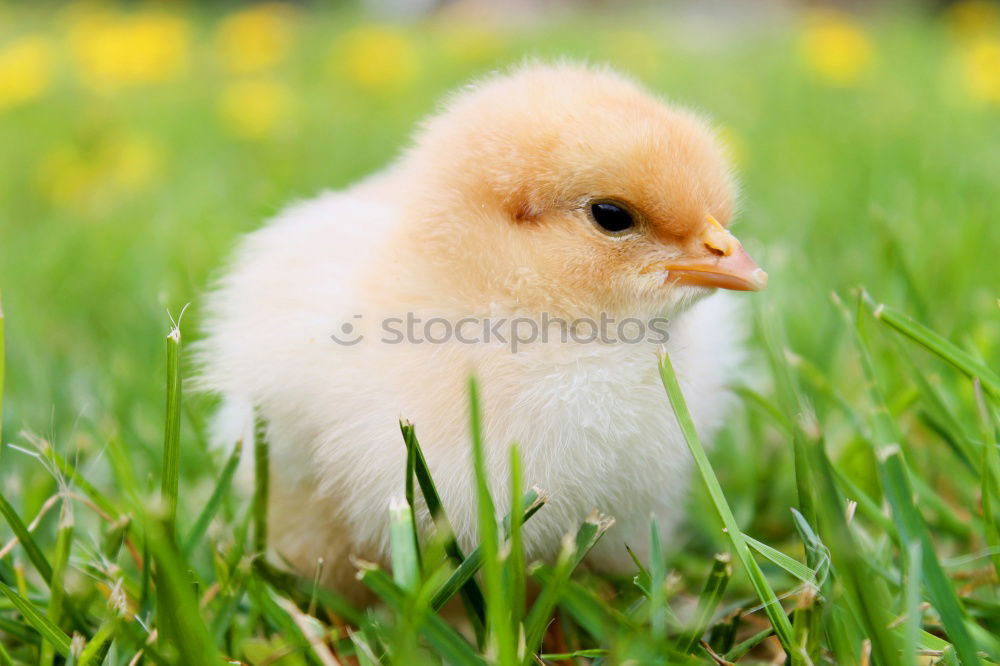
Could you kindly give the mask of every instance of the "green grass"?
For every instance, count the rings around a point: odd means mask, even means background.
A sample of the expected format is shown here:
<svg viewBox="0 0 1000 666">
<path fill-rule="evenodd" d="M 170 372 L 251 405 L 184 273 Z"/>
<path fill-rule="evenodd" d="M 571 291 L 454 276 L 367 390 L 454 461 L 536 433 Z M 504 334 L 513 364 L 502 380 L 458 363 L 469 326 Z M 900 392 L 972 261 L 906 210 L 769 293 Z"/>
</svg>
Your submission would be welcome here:
<svg viewBox="0 0 1000 666">
<path fill-rule="evenodd" d="M 0 664 L 127 664 L 141 651 L 144 663 L 359 664 L 699 663 L 768 661 L 782 648 L 792 663 L 1000 662 L 1000 401 L 997 249 L 1000 245 L 1000 106 L 976 103 L 962 81 L 961 55 L 971 37 L 951 31 L 942 18 L 901 13 L 868 18 L 872 64 L 852 86 L 830 85 L 805 65 L 797 46 L 805 22 L 794 18 L 702 24 L 655 16 L 579 15 L 537 26 L 468 25 L 432 19 L 399 28 L 417 61 L 409 78 L 387 88 L 370 88 L 327 66 L 328 48 L 365 21 L 350 14 L 321 14 L 299 23 L 293 51 L 272 69 L 245 78 L 274 79 L 292 95 L 287 117 L 262 139 L 240 139 L 217 113 L 219 92 L 235 80 L 212 60 L 214 15 L 190 14 L 189 66 L 175 80 L 98 94 L 80 85 L 65 37 L 72 16 L 0 6 L 0 48 L 21 34 L 38 33 L 53 43 L 53 77 L 38 100 L 0 111 L 0 347 Z M 771 275 L 771 289 L 752 297 L 754 361 L 761 378 L 737 389 L 743 407 L 710 447 L 684 427 L 697 466 L 684 524 L 669 544 L 653 540 L 654 561 L 631 576 L 602 578 L 577 566 L 610 521 L 596 515 L 568 536 L 555 562 L 524 562 L 521 526 L 545 506 L 545 489 L 523 488 L 516 451 L 510 456 L 512 514 L 498 523 L 481 472 L 484 448 L 510 443 L 482 441 L 474 387 L 470 394 L 469 430 L 479 482 L 481 544 L 465 554 L 451 534 L 412 425 L 402 423 L 408 480 L 392 510 L 393 572 L 358 563 L 360 577 L 385 603 L 376 610 L 354 608 L 332 593 L 263 561 L 265 482 L 252 500 L 234 493 L 232 479 L 242 450 L 267 467 L 266 441 L 242 442 L 236 450 L 210 451 L 204 442 L 213 400 L 180 387 L 193 370 L 182 346 L 197 338 L 202 293 L 239 233 L 253 228 L 290 200 L 346 184 L 391 160 L 415 122 L 452 86 L 527 55 L 579 57 L 615 63 L 669 96 L 711 114 L 732 138 L 745 190 L 738 232 Z M 94 166 L 124 136 L 152 156 L 147 176 L 124 186 Z M 663 358 L 664 406 L 688 423 L 669 359 Z M 412 510 L 420 495 L 438 520 L 435 533 L 416 535 Z M 466 615 L 467 632 L 457 632 L 440 609 Z M 193 304 L 176 334 L 168 315 Z M 59 155 L 78 155 L 74 172 Z"/>
</svg>

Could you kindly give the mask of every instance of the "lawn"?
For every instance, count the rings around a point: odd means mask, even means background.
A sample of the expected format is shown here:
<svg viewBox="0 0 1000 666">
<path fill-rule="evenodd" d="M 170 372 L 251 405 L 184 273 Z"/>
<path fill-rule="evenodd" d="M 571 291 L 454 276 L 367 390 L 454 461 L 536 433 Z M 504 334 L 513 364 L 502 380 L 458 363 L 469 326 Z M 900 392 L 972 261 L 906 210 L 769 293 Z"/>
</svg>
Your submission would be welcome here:
<svg viewBox="0 0 1000 666">
<path fill-rule="evenodd" d="M 270 6 L 247 10 L 104 9 L 84 3 L 46 9 L 0 3 L 0 282 L 5 364 L 1 364 L 0 517 L 0 664 L 130 664 L 141 651 L 143 663 L 329 664 L 540 663 L 658 663 L 764 662 L 897 664 L 1000 662 L 1000 310 L 1000 8 L 987 2 L 964 2 L 939 15 L 898 9 L 861 16 L 822 11 L 770 14 L 734 3 L 732 16 L 693 13 L 563 13 L 546 20 L 502 20 L 459 12 L 391 24 L 353 13 Z M 348 184 L 391 160 L 441 95 L 477 75 L 518 62 L 527 56 L 610 62 L 668 97 L 712 116 L 733 152 L 744 187 L 738 234 L 770 273 L 770 289 L 753 297 L 755 376 L 738 390 L 743 407 L 701 461 L 683 528 L 649 570 L 614 580 L 572 569 L 602 527 L 585 523 L 559 561 L 527 570 L 542 590 L 526 611 L 519 607 L 525 573 L 516 548 L 520 520 L 511 521 L 513 549 L 502 548 L 503 529 L 486 524 L 470 614 L 487 617 L 487 631 L 461 636 L 432 611 L 432 600 L 458 588 L 444 529 L 413 544 L 406 507 L 397 508 L 393 573 L 363 570 L 385 606 L 367 612 L 261 563 L 262 532 L 254 502 L 231 489 L 232 457 L 205 444 L 213 399 L 176 388 L 193 372 L 184 345 L 198 338 L 202 295 L 240 233 L 255 228 L 289 201 Z M 664 408 L 685 412 L 681 399 L 664 391 Z M 673 374 L 664 358 L 660 370 L 669 389 Z M 416 463 L 417 488 L 430 486 Z"/>
</svg>

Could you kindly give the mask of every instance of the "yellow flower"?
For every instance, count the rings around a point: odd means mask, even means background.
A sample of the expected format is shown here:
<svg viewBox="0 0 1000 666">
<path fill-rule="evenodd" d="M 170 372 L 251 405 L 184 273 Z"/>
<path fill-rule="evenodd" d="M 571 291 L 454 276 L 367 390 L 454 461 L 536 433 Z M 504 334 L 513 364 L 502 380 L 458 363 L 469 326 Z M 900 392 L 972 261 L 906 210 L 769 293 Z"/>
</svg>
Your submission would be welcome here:
<svg viewBox="0 0 1000 666">
<path fill-rule="evenodd" d="M 0 52 L 0 110 L 33 100 L 41 95 L 49 85 L 51 74 L 52 49 L 50 43 L 38 36 L 27 36 L 18 39 L 5 46 Z"/>
<path fill-rule="evenodd" d="M 44 155 L 36 171 L 36 184 L 41 193 L 54 204 L 85 213 L 101 213 L 126 195 L 141 191 L 153 181 L 162 164 L 162 149 L 146 136 L 130 132 L 115 132 L 87 145 L 67 144 L 57 146 Z"/>
<path fill-rule="evenodd" d="M 831 85 L 848 86 L 855 84 L 870 66 L 873 53 L 873 46 L 863 27 L 847 14 L 831 11 L 817 11 L 811 13 L 801 39 L 801 45 L 807 65 L 823 80 Z"/>
<path fill-rule="evenodd" d="M 983 38 L 975 40 L 963 48 L 959 57 L 962 79 L 971 96 L 978 101 L 1000 104 L 1000 38 Z"/>
<path fill-rule="evenodd" d="M 294 39 L 295 10 L 289 5 L 281 3 L 268 3 L 253 6 L 230 15 L 222 21 L 216 33 L 215 44 L 218 58 L 228 71 L 239 73 L 257 72 L 272 67 L 285 57 Z"/>
<path fill-rule="evenodd" d="M 225 128 L 238 137 L 250 139 L 262 139 L 278 130 L 289 118 L 292 105 L 292 95 L 287 87 L 273 81 L 254 80 L 236 82 L 229 85 L 223 90 L 218 100 L 217 109 L 221 120 Z"/>
<path fill-rule="evenodd" d="M 419 68 L 417 48 L 405 34 L 399 30 L 383 26 L 362 26 L 349 31 L 335 44 L 331 54 L 331 66 L 353 83 L 362 87 L 377 91 L 393 90 L 405 86 L 416 79 Z"/>
<path fill-rule="evenodd" d="M 119 14 L 103 11 L 79 13 L 71 27 L 69 35 L 69 43 L 82 79 L 88 87 L 101 91 L 111 90 L 130 85 L 165 82 L 176 78 L 186 70 L 190 27 L 184 19 L 174 15 L 153 10 L 148 10 L 132 14 Z"/>
<path fill-rule="evenodd" d="M 964 0 L 953 5 L 947 12 L 947 20 L 954 32 L 961 37 L 973 37 L 996 31 L 1000 26 L 1000 8 L 993 2 L 985 0 Z"/>
</svg>

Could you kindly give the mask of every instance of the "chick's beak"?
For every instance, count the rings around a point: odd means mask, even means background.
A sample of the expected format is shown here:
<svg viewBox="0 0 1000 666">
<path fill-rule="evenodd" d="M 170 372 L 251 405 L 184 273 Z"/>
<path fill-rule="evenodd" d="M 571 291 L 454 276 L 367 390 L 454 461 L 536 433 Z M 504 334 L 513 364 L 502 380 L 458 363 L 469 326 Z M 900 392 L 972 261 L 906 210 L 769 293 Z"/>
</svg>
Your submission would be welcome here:
<svg viewBox="0 0 1000 666">
<path fill-rule="evenodd" d="M 705 251 L 704 255 L 697 258 L 660 263 L 650 267 L 646 270 L 667 270 L 666 281 L 672 284 L 691 286 L 713 287 L 741 291 L 758 291 L 766 288 L 768 276 L 747 253 L 737 239 L 712 217 L 708 215 L 707 222 L 700 235 L 699 239 Z"/>
</svg>

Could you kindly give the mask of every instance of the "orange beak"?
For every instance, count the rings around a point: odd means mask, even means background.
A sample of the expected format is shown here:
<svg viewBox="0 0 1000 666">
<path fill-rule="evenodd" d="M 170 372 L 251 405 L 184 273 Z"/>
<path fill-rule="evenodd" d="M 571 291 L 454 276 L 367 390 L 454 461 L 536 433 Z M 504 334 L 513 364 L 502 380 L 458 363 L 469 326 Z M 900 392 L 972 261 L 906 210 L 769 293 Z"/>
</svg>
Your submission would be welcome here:
<svg viewBox="0 0 1000 666">
<path fill-rule="evenodd" d="M 767 286 L 768 276 L 745 251 L 739 241 L 717 221 L 711 216 L 707 216 L 707 224 L 703 230 L 700 238 L 709 256 L 695 260 L 678 261 L 650 266 L 642 272 L 653 270 L 666 270 L 668 273 L 666 281 L 677 285 L 711 287 L 742 291 L 759 291 Z"/>
</svg>

